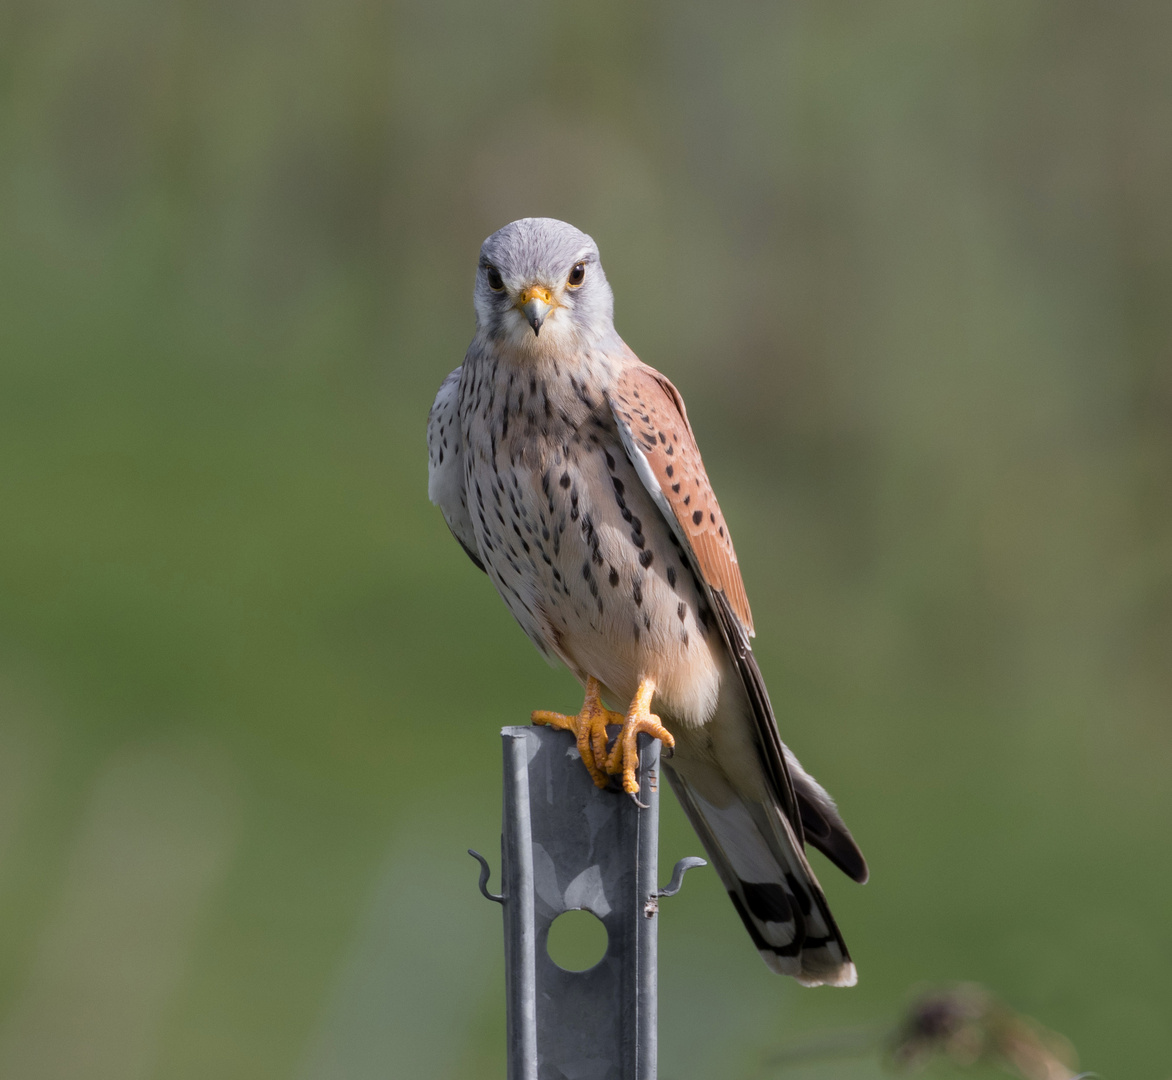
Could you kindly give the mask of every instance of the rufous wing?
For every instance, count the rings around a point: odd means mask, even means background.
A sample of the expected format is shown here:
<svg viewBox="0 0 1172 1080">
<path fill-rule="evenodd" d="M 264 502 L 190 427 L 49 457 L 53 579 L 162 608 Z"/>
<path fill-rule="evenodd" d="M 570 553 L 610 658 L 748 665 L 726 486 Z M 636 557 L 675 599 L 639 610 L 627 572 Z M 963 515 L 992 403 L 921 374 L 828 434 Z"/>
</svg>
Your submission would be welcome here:
<svg viewBox="0 0 1172 1080">
<path fill-rule="evenodd" d="M 640 361 L 628 349 L 625 369 L 607 395 L 624 447 L 641 480 L 688 555 L 693 568 L 709 594 L 715 619 L 746 693 L 765 770 L 779 808 L 786 817 L 799 854 L 806 835 L 805 822 L 810 824 L 810 842 L 857 882 L 867 880 L 867 864 L 828 795 L 798 766 L 798 785 L 794 782 L 763 678 L 750 644 L 753 628 L 751 612 L 729 532 L 703 466 L 681 396 L 666 377 Z M 844 961 L 850 961 L 836 928 L 832 931 L 841 947 Z M 828 925 L 834 927 L 824 899 L 820 902 Z"/>
<path fill-rule="evenodd" d="M 754 632 L 749 604 L 729 530 L 707 476 L 680 394 L 666 377 L 628 353 L 629 363 L 607 395 L 627 451 L 643 482 L 686 549 L 708 588 L 722 592 L 750 637 Z"/>
<path fill-rule="evenodd" d="M 628 365 L 607 395 L 625 448 L 642 482 L 684 548 L 701 585 L 708 591 L 714 614 L 748 696 L 765 768 L 780 807 L 788 818 L 800 845 L 803 834 L 799 809 L 768 695 L 749 643 L 753 630 L 750 608 L 729 531 L 707 477 L 681 396 L 667 378 L 628 353 Z"/>
</svg>

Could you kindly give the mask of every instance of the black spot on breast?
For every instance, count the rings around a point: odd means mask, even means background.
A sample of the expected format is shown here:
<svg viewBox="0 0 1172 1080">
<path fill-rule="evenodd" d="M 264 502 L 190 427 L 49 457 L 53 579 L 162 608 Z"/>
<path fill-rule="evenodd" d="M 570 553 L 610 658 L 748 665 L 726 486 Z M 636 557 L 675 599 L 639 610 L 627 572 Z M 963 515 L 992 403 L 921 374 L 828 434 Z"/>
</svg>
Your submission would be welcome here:
<svg viewBox="0 0 1172 1080">
<path fill-rule="evenodd" d="M 637 606 L 642 606 L 643 596 L 640 584 L 636 582 L 633 588 L 633 598 Z"/>
<path fill-rule="evenodd" d="M 687 604 L 681 600 L 677 607 L 677 615 L 682 623 L 686 618 L 687 610 Z"/>
<path fill-rule="evenodd" d="M 647 549 L 642 551 L 639 557 L 640 564 L 646 569 L 653 563 L 653 554 L 651 550 Z"/>
<path fill-rule="evenodd" d="M 674 474 L 674 469 L 673 465 L 669 463 L 666 467 L 665 471 L 668 478 L 672 478 Z"/>
<path fill-rule="evenodd" d="M 698 510 L 693 512 L 692 518 L 694 524 L 698 526 L 703 521 L 703 515 L 702 511 Z"/>
<path fill-rule="evenodd" d="M 571 479 L 567 471 L 563 473 L 559 480 L 559 485 L 564 489 L 568 489 L 571 484 Z"/>
<path fill-rule="evenodd" d="M 672 489 L 673 493 L 678 494 L 680 491 L 680 483 L 678 482 L 672 485 Z"/>
<path fill-rule="evenodd" d="M 674 588 L 676 581 L 676 572 L 674 568 L 669 566 L 667 570 L 667 579 L 670 587 Z"/>
<path fill-rule="evenodd" d="M 619 575 L 617 571 L 614 567 L 611 567 L 608 578 L 609 583 L 612 587 L 616 587 L 619 582 Z"/>
<path fill-rule="evenodd" d="M 616 495 L 622 497 L 625 491 L 625 487 L 621 479 L 617 476 L 613 476 L 612 481 Z"/>
<path fill-rule="evenodd" d="M 613 471 L 615 467 L 615 460 L 609 451 L 604 450 L 605 457 L 608 468 Z"/>
</svg>

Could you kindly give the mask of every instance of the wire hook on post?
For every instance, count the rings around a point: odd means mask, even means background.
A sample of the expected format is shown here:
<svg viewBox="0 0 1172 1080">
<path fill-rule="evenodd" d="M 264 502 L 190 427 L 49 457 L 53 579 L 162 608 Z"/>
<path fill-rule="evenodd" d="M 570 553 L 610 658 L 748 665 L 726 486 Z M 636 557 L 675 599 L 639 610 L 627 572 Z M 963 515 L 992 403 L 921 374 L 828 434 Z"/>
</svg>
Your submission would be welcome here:
<svg viewBox="0 0 1172 1080">
<path fill-rule="evenodd" d="M 707 865 L 706 860 L 696 857 L 684 857 L 676 863 L 669 883 L 663 888 L 652 893 L 645 902 L 643 910 L 644 916 L 649 919 L 658 914 L 659 898 L 675 896 L 681 889 L 684 875 L 690 869 Z"/>
<path fill-rule="evenodd" d="M 496 894 L 489 892 L 487 887 L 491 872 L 488 862 L 481 854 L 473 849 L 468 849 L 468 854 L 475 858 L 480 864 L 481 869 L 478 883 L 480 891 L 485 898 L 499 904 L 503 904 L 504 900 L 503 894 Z"/>
<path fill-rule="evenodd" d="M 681 889 L 685 873 L 689 870 L 707 865 L 706 860 L 698 857 L 683 857 L 675 865 L 669 884 L 652 895 L 659 897 L 670 897 L 676 895 Z"/>
</svg>

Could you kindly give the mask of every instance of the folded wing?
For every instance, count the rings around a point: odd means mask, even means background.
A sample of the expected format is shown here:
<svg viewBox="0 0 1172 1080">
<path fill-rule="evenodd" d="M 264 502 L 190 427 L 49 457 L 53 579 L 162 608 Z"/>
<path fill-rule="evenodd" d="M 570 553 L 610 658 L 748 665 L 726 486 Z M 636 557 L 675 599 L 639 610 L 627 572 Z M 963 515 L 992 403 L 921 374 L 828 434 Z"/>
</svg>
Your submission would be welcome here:
<svg viewBox="0 0 1172 1080">
<path fill-rule="evenodd" d="M 625 448 L 641 480 L 687 554 L 697 579 L 707 592 L 723 636 L 751 704 L 759 748 L 774 795 L 799 846 L 807 839 L 857 882 L 867 880 L 866 862 L 826 792 L 805 772 L 781 740 L 768 694 L 750 645 L 754 627 L 731 536 L 707 476 L 680 394 L 667 378 L 629 353 L 627 366 L 607 396 Z"/>
<path fill-rule="evenodd" d="M 441 385 L 429 414 L 427 432 L 429 459 L 428 493 L 430 501 L 439 507 L 450 530 L 479 570 L 486 570 L 479 555 L 465 490 L 464 452 L 458 405 L 461 366 L 450 373 Z"/>
</svg>

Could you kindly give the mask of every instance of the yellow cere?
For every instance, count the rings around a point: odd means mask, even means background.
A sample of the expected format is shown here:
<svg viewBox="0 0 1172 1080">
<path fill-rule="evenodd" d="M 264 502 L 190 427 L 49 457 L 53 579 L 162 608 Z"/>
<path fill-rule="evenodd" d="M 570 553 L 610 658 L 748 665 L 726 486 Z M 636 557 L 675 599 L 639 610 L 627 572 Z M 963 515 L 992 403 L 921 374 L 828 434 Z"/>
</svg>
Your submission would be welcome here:
<svg viewBox="0 0 1172 1080">
<path fill-rule="evenodd" d="M 550 306 L 554 306 L 554 299 L 549 289 L 541 285 L 535 284 L 526 288 L 522 293 L 518 302 L 518 306 L 524 305 L 534 299 L 538 299 Z"/>
</svg>

